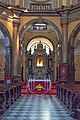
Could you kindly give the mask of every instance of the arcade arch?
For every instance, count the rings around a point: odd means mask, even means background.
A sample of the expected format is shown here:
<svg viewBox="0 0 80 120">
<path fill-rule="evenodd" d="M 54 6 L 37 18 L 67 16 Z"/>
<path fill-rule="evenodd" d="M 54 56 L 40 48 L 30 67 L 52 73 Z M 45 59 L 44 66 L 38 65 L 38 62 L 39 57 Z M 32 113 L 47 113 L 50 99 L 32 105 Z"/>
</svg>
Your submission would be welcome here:
<svg viewBox="0 0 80 120">
<path fill-rule="evenodd" d="M 27 66 L 28 68 L 28 72 L 26 71 L 26 73 L 28 77 L 27 77 L 28 79 L 31 78 L 32 75 L 32 78 L 39 78 L 48 79 L 50 76 L 50 79 L 55 78 L 53 77 L 54 71 L 53 73 L 54 65 L 54 49 L 52 43 L 46 38 L 42 37 L 38 37 L 33 39 L 28 43 L 26 55 L 26 60 L 27 62 L 25 63 L 28 63 L 26 67 L 27 70 Z M 43 76 L 43 70 L 44 72 L 45 75 Z M 38 74 L 40 70 L 40 75 L 38 75 Z M 28 76 L 30 73 L 30 77 Z M 48 72 L 49 70 L 49 74 Z M 43 77 L 41 77 L 42 75 Z M 32 71 L 34 72 L 31 72 Z"/>
<path fill-rule="evenodd" d="M 0 24 L 0 79 L 2 83 L 4 79 L 5 80 L 6 77 L 10 77 L 11 75 L 11 64 L 12 66 L 11 61 L 11 39 L 8 31 L 6 27 L 1 23 Z"/>
<path fill-rule="evenodd" d="M 71 69 L 70 67 L 71 71 L 71 75 L 70 75 L 72 80 L 79 81 L 80 79 L 79 71 L 80 67 L 80 61 L 79 63 L 80 59 L 80 24 L 78 24 L 74 29 L 72 32 L 71 37 L 70 35 L 69 46 L 69 62 Z"/>
<path fill-rule="evenodd" d="M 56 61 L 55 64 L 55 70 L 54 68 L 55 72 L 55 76 L 54 79 L 56 79 L 56 67 L 59 63 L 61 60 L 61 54 L 60 56 L 61 52 L 61 49 L 58 48 L 61 48 L 61 39 L 62 41 L 61 33 L 59 29 L 55 24 L 50 21 L 46 19 L 41 19 L 41 22 L 39 19 L 36 19 L 32 20 L 25 24 L 22 28 L 20 32 L 20 45 L 21 49 L 19 50 L 23 51 L 22 59 L 22 61 L 24 57 L 24 62 L 23 60 L 21 67 L 22 65 L 23 73 L 22 71 L 23 75 L 22 75 L 24 80 L 25 78 L 26 80 L 25 70 L 26 72 L 25 63 L 26 59 L 25 58 L 26 46 L 29 46 L 27 47 L 29 50 L 32 45 L 31 40 L 35 41 L 34 43 L 38 41 L 34 40 L 36 37 L 36 39 L 40 37 L 41 38 L 45 38 L 45 41 L 43 40 L 44 43 L 51 47 L 51 48 L 53 52 L 53 47 L 52 47 L 54 43 L 54 48 L 55 52 L 53 53 L 55 53 L 55 57 L 54 61 Z M 40 25 L 39 27 L 43 24 L 44 24 L 48 27 L 44 28 L 39 28 L 39 30 L 37 26 L 37 30 L 35 29 L 33 29 L 33 28 L 35 24 Z M 52 46 L 51 44 L 52 42 Z M 21 53 L 22 55 L 22 52 Z"/>
</svg>

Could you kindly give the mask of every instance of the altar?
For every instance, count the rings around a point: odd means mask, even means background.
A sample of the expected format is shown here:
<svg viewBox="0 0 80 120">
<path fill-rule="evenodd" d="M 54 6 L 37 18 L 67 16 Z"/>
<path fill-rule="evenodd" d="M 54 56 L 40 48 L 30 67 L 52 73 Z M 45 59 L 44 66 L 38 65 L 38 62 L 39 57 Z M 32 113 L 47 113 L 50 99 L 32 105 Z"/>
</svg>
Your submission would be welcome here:
<svg viewBox="0 0 80 120">
<path fill-rule="evenodd" d="M 48 52 L 49 50 L 50 54 L 47 53 L 46 48 L 47 47 L 43 46 L 43 42 L 42 44 L 40 40 L 38 44 L 37 45 L 37 46 L 34 47 L 34 51 L 32 55 L 31 48 L 29 52 L 28 50 L 27 57 L 27 62 L 28 60 L 27 64 L 28 63 L 26 67 L 26 72 L 27 70 L 26 74 L 27 72 L 26 78 L 28 79 L 27 83 L 28 81 L 28 91 L 34 93 L 43 93 L 41 94 L 45 93 L 50 90 L 51 86 L 51 82 L 53 79 L 52 80 L 53 76 L 53 63 L 52 59 L 53 57 L 53 53 L 50 49 L 49 47 Z"/>
<path fill-rule="evenodd" d="M 28 82 L 28 87 L 29 91 L 33 92 L 33 93 L 37 92 L 38 93 L 43 93 L 43 94 L 49 90 L 50 90 L 51 86 L 51 80 L 49 79 L 29 79 Z"/>
</svg>

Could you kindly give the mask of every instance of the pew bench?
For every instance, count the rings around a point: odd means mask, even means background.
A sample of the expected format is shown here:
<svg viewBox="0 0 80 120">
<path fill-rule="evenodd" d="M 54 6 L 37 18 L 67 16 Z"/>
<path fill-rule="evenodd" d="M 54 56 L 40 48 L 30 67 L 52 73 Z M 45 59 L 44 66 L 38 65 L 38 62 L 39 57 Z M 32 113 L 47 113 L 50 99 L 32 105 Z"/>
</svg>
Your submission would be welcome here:
<svg viewBox="0 0 80 120">
<path fill-rule="evenodd" d="M 75 85 L 73 84 L 69 84 L 71 85 L 66 84 L 62 85 L 63 84 L 57 84 L 56 87 L 57 85 L 56 89 L 57 87 L 57 96 L 65 106 L 69 111 L 69 112 L 73 112 L 74 108 L 73 103 L 73 99 L 74 97 L 77 93 L 80 88 L 80 85 L 76 84 Z"/>
<path fill-rule="evenodd" d="M 21 96 L 21 84 L 11 84 L 13 85 L 0 84 L 0 117 L 5 113 L 8 108 L 9 110 L 9 108 L 14 102 L 15 101 Z"/>
</svg>

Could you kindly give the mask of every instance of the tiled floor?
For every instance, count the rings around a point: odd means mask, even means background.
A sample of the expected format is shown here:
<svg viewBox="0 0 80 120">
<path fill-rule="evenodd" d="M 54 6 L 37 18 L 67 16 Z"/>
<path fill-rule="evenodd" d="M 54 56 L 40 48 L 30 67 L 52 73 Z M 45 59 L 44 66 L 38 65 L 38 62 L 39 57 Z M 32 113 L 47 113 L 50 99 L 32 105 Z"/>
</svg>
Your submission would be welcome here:
<svg viewBox="0 0 80 120">
<path fill-rule="evenodd" d="M 56 97 L 57 96 L 51 95 L 23 95 L 22 97 L 17 100 L 14 104 L 8 111 L 2 119 L 3 120 L 73 120 L 70 116 L 69 114 Z"/>
</svg>

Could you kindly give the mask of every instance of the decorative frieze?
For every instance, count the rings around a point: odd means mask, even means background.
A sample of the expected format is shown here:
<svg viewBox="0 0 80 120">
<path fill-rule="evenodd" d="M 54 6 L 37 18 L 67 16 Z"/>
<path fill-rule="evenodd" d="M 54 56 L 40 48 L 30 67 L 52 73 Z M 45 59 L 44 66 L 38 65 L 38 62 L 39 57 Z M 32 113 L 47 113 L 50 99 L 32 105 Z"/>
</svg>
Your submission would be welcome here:
<svg viewBox="0 0 80 120">
<path fill-rule="evenodd" d="M 68 12 L 69 11 L 66 11 L 62 13 L 61 16 L 61 24 L 67 24 L 68 22 L 68 14 L 67 16 Z"/>
</svg>

